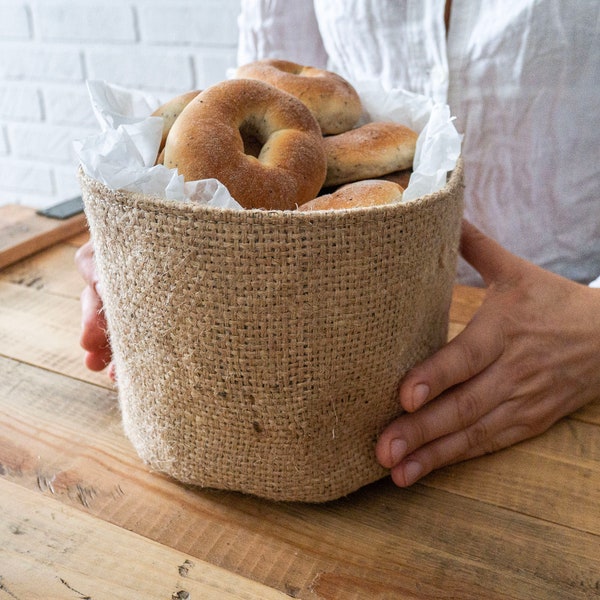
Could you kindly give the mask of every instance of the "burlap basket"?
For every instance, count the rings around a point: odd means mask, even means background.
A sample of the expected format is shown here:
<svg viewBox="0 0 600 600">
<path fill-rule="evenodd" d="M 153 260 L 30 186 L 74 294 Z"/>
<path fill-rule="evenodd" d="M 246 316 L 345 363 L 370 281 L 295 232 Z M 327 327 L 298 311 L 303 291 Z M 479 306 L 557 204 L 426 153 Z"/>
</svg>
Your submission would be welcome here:
<svg viewBox="0 0 600 600">
<path fill-rule="evenodd" d="M 187 202 L 167 201 L 137 194 L 111 190 L 80 173 L 80 180 L 96 255 L 115 364 L 124 430 L 142 459 L 154 468 L 188 484 L 240 491 L 272 499 L 317 502 L 338 498 L 386 475 L 376 461 L 373 447 L 380 431 L 399 413 L 397 387 L 405 371 L 445 343 L 462 213 L 462 170 L 459 162 L 444 190 L 405 204 L 334 212 L 242 211 L 209 208 Z"/>
</svg>

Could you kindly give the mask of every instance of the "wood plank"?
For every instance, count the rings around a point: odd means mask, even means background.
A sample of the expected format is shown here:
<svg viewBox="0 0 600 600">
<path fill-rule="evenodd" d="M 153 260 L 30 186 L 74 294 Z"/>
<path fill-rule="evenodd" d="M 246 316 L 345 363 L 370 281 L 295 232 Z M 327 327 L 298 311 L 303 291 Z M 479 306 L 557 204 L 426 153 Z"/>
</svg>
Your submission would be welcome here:
<svg viewBox="0 0 600 600">
<path fill-rule="evenodd" d="M 90 236 L 89 231 L 86 231 L 76 235 L 64 240 L 64 243 L 77 247 L 81 246 L 89 240 Z"/>
<path fill-rule="evenodd" d="M 578 420 L 600 426 L 600 399 L 599 401 L 593 402 L 583 407 L 571 415 L 570 419 Z"/>
<path fill-rule="evenodd" d="M 79 300 L 75 298 L 42 292 L 33 288 L 0 280 L 0 354 L 12 358 L 70 376 L 105 386 L 113 386 L 106 374 L 90 372 L 83 364 L 83 352 L 79 344 L 81 315 Z"/>
<path fill-rule="evenodd" d="M 469 322 L 483 301 L 485 294 L 485 289 L 461 285 L 456 285 L 453 290 L 452 302 L 450 310 L 450 320 L 456 322 L 465 324 Z"/>
<path fill-rule="evenodd" d="M 470 462 L 474 470 L 485 462 L 503 461 L 514 478 L 512 501 L 506 492 L 499 500 L 516 504 L 515 510 L 494 504 L 493 491 L 498 483 L 487 481 L 477 500 L 461 495 L 469 490 L 470 473 L 455 475 L 455 493 L 420 484 L 400 491 L 386 479 L 340 500 L 322 505 L 270 502 L 231 492 L 195 489 L 148 470 L 136 456 L 121 432 L 116 393 L 5 359 L 0 359 L 0 474 L 6 480 L 46 496 L 190 555 L 298 598 L 327 600 L 361 598 L 472 598 L 548 600 L 592 597 L 600 587 L 600 536 L 582 531 L 576 517 L 561 515 L 567 523 L 550 523 L 545 516 L 549 500 L 561 495 L 565 505 L 579 500 L 594 477 L 575 472 L 568 487 L 544 470 L 549 479 L 540 483 L 537 497 L 528 501 L 529 515 L 519 511 L 530 489 L 519 486 L 538 466 L 535 456 L 520 476 L 517 469 L 524 467 L 505 455 Z"/>
<path fill-rule="evenodd" d="M 0 503 L 3 517 L 0 529 L 0 597 L 34 600 L 86 598 L 97 600 L 128 600 L 135 598 L 163 600 L 169 598 L 201 598 L 209 600 L 230 600 L 243 598 L 249 600 L 283 600 L 287 595 L 193 557 L 181 553 L 66 506 L 58 501 L 24 489 L 0 478 Z"/>
<path fill-rule="evenodd" d="M 471 319 L 479 307 L 485 294 L 485 290 L 468 286 L 456 285 L 453 291 L 452 302 L 449 315 L 449 323 L 448 340 L 451 340 L 459 334 Z"/>
<path fill-rule="evenodd" d="M 589 532 L 599 537 L 597 552 L 600 556 L 600 521 L 598 511 L 600 504 L 600 463 L 596 456 L 593 460 L 580 458 L 572 449 L 566 449 L 562 455 L 557 450 L 562 444 L 553 442 L 562 436 L 565 429 L 569 430 L 574 447 L 585 448 L 588 456 L 597 444 L 594 440 L 599 437 L 598 427 L 567 420 L 541 436 L 495 454 L 455 465 L 432 473 L 423 480 L 424 484 L 503 507 Z M 576 443 L 577 438 L 586 440 Z"/>
<path fill-rule="evenodd" d="M 18 205 L 5 205 L 0 208 L 0 269 L 5 267 L 23 258 L 48 247 L 60 241 L 85 231 L 87 227 L 87 220 L 83 213 L 74 216 L 64 220 L 54 219 L 38 215 L 34 209 Z"/>
<path fill-rule="evenodd" d="M 17 284 L 41 292 L 66 296 L 78 299 L 85 285 L 84 280 L 78 272 L 75 265 L 75 254 L 77 250 L 77 246 L 67 243 L 61 243 L 53 246 L 42 253 L 38 253 L 7 267 L 0 272 L 0 281 Z"/>
</svg>

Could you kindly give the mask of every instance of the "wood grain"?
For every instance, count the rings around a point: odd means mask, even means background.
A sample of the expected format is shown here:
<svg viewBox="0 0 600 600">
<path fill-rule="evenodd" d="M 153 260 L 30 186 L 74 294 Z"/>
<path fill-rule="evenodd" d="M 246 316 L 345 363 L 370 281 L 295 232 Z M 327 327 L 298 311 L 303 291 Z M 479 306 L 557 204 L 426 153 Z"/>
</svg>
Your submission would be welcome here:
<svg viewBox="0 0 600 600">
<path fill-rule="evenodd" d="M 0 530 L 0 598 L 11 598 L 15 600 L 72 600 L 76 598 L 93 600 L 130 600 L 137 597 L 152 600 L 202 598 L 208 600 L 231 600 L 243 597 L 249 600 L 282 600 L 289 596 L 255 582 L 246 580 L 230 572 L 89 516 L 66 506 L 55 499 L 44 497 L 0 478 L 0 502 L 3 518 Z"/>
<path fill-rule="evenodd" d="M 86 231 L 87 223 L 84 213 L 79 214 L 64 220 L 53 219 L 38 215 L 34 209 L 18 205 L 5 205 L 0 208 L 0 269 L 17 261 L 76 234 Z"/>
<path fill-rule="evenodd" d="M 78 299 L 53 293 L 42 293 L 31 286 L 8 283 L 0 279 L 0 355 L 8 356 L 26 363 L 32 364 L 82 380 L 95 382 L 99 385 L 112 385 L 105 374 L 92 373 L 83 365 L 83 352 L 79 344 L 80 328 L 80 307 Z"/>
<path fill-rule="evenodd" d="M 582 598 L 600 584 L 599 536 L 580 530 L 576 517 L 562 524 L 563 513 L 554 513 L 556 522 L 547 521 L 547 506 L 560 491 L 564 506 L 580 501 L 582 489 L 540 488 L 526 513 L 504 506 L 519 498 L 522 505 L 532 490 L 531 484 L 520 487 L 541 464 L 534 455 L 515 476 L 511 495 L 510 479 L 482 487 L 469 471 L 448 476 L 453 492 L 434 482 L 399 491 L 386 479 L 337 502 L 320 505 L 273 503 L 235 493 L 194 489 L 150 471 L 140 462 L 121 431 L 116 393 L 6 359 L 0 359 L 0 472 L 7 481 L 55 499 L 72 508 L 154 540 L 186 554 L 297 597 L 310 599 L 365 598 L 508 598 L 555 599 Z M 513 458 L 500 455 L 471 461 L 471 471 L 497 471 L 502 463 L 513 464 Z M 575 514 L 581 516 L 590 507 L 586 504 Z M 596 510 L 589 513 L 597 521 Z"/>
<path fill-rule="evenodd" d="M 0 280 L 26 287 L 42 293 L 39 297 L 43 298 L 45 294 L 52 294 L 70 297 L 78 300 L 85 284 L 81 276 L 75 268 L 75 254 L 78 247 L 68 242 L 64 242 L 53 246 L 42 253 L 38 253 L 5 268 L 0 273 Z"/>
</svg>

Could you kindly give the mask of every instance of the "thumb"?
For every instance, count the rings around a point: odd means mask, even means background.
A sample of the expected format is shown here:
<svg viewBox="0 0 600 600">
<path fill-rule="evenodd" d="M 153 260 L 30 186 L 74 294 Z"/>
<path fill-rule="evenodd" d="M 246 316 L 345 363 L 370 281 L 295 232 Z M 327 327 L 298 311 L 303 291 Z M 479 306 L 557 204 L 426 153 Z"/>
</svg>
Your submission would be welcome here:
<svg viewBox="0 0 600 600">
<path fill-rule="evenodd" d="M 487 236 L 467 220 L 463 220 L 461 229 L 460 254 L 470 265 L 478 271 L 487 286 L 494 281 L 508 278 L 516 265 L 520 260 L 491 238 Z"/>
</svg>

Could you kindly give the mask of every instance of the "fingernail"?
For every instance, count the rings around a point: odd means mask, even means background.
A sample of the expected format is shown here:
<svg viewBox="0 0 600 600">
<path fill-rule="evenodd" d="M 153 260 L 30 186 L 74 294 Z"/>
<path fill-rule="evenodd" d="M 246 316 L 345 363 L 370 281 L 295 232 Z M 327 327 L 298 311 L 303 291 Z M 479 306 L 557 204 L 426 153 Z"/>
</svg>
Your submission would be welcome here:
<svg viewBox="0 0 600 600">
<path fill-rule="evenodd" d="M 425 403 L 428 398 L 430 391 L 430 389 L 428 385 L 424 383 L 421 383 L 416 385 L 413 389 L 412 397 L 413 403 L 413 407 L 415 410 L 421 407 Z"/>
<path fill-rule="evenodd" d="M 406 454 L 407 450 L 407 441 L 400 439 L 393 439 L 390 443 L 390 455 L 392 466 L 397 464 L 403 459 Z"/>
<path fill-rule="evenodd" d="M 408 461 L 404 466 L 404 474 L 405 480 L 407 485 L 410 485 L 416 481 L 421 475 L 423 471 L 423 468 L 421 464 L 415 461 Z"/>
</svg>

